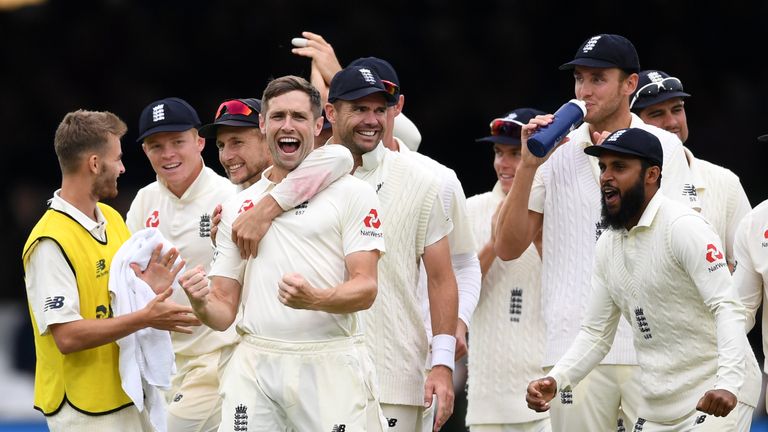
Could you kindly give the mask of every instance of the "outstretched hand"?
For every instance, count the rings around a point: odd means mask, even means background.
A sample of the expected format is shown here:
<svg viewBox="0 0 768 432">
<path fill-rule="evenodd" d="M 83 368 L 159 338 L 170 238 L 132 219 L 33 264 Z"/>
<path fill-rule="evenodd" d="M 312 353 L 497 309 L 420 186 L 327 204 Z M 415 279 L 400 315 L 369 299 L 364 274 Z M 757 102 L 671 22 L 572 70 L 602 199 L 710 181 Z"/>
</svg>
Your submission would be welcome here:
<svg viewBox="0 0 768 432">
<path fill-rule="evenodd" d="M 182 306 L 168 299 L 174 290 L 169 287 L 149 302 L 143 309 L 147 326 L 161 330 L 175 331 L 181 333 L 191 334 L 192 330 L 188 326 L 198 326 L 202 324 L 193 314 L 192 307 Z"/>
<path fill-rule="evenodd" d="M 177 249 L 172 248 L 165 254 L 161 254 L 162 248 L 162 244 L 158 244 L 153 250 L 146 268 L 142 269 L 137 263 L 130 263 L 131 268 L 137 277 L 146 283 L 156 294 L 160 294 L 170 287 L 174 280 L 186 263 L 183 259 L 179 261 L 178 265 L 173 266 L 179 255 Z"/>
</svg>

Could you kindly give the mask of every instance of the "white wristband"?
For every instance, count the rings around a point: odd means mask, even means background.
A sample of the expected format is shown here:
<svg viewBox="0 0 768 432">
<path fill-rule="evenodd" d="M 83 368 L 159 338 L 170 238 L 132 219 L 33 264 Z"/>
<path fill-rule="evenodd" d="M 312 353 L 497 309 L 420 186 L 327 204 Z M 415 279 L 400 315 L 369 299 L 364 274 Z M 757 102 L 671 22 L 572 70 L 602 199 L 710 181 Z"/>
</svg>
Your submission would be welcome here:
<svg viewBox="0 0 768 432">
<path fill-rule="evenodd" d="M 453 371 L 454 370 L 456 339 L 454 336 L 445 334 L 438 334 L 433 336 L 431 346 L 431 366 L 434 367 L 437 365 L 443 365 L 449 368 Z"/>
</svg>

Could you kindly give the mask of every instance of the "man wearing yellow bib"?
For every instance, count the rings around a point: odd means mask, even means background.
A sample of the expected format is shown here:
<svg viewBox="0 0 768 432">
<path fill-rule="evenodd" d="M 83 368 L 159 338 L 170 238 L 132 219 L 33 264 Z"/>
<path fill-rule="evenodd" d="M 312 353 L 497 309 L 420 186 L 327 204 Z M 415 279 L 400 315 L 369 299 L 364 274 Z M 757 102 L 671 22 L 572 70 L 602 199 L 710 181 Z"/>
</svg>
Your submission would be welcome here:
<svg viewBox="0 0 768 432">
<path fill-rule="evenodd" d="M 26 288 L 34 332 L 37 362 L 36 366 L 34 405 L 45 415 L 50 431 L 152 431 L 146 413 L 140 413 L 123 390 L 118 365 L 119 351 L 115 341 L 144 328 L 189 332 L 187 326 L 200 324 L 190 313 L 191 309 L 166 300 L 172 292 L 171 283 L 183 264 L 173 267 L 178 253 L 173 249 L 161 256 L 159 247 L 155 250 L 146 269 L 131 264 L 137 275 L 159 294 L 144 309 L 117 317 L 113 316 L 108 285 L 112 257 L 130 234 L 120 214 L 99 200 L 117 196 L 117 179 L 124 171 L 120 141 L 126 130 L 126 124 L 112 113 L 79 110 L 66 115 L 56 130 L 54 145 L 62 173 L 62 187 L 55 192 L 47 210 L 33 229 L 23 249 Z"/>
</svg>

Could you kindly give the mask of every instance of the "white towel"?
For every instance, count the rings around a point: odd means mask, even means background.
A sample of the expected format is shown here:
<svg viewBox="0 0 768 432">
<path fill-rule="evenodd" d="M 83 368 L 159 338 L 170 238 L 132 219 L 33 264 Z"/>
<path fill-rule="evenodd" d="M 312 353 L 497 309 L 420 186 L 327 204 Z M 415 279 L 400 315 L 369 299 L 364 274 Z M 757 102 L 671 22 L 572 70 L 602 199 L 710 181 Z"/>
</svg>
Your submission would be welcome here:
<svg viewBox="0 0 768 432">
<path fill-rule="evenodd" d="M 176 372 L 174 354 L 169 331 L 160 330 L 152 328 L 144 328 L 117 341 L 120 350 L 119 361 L 119 368 L 123 389 L 140 411 L 148 410 L 150 420 L 156 431 L 163 432 L 167 431 L 167 421 L 166 404 L 162 391 L 170 387 L 172 374 Z M 113 258 L 110 270 L 109 289 L 113 296 L 112 303 L 114 315 L 119 316 L 140 310 L 156 296 L 150 287 L 135 275 L 129 264 L 136 263 L 142 268 L 146 268 L 153 250 L 161 242 L 163 254 L 173 247 L 156 228 L 147 228 L 133 234 L 131 238 L 122 245 Z M 181 289 L 176 278 L 173 284 L 173 289 Z M 181 259 L 177 257 L 176 264 Z"/>
</svg>

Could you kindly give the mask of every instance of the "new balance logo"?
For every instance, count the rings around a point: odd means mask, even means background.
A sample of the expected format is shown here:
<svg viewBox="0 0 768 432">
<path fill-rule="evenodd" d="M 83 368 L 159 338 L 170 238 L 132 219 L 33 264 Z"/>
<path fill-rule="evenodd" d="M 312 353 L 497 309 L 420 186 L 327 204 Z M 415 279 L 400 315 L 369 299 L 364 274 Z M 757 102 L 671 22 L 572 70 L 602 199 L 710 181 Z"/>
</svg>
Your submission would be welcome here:
<svg viewBox="0 0 768 432">
<path fill-rule="evenodd" d="M 99 259 L 96 263 L 96 278 L 99 278 L 109 273 L 106 267 L 105 259 Z"/>
<path fill-rule="evenodd" d="M 519 288 L 513 288 L 510 292 L 510 302 L 509 306 L 510 320 L 512 322 L 519 322 L 522 314 L 523 296 L 523 290 Z"/>
<path fill-rule="evenodd" d="M 152 110 L 153 122 L 157 122 L 165 119 L 164 106 L 164 104 L 159 104 L 152 108 Z"/>
<path fill-rule="evenodd" d="M 344 424 L 336 424 L 338 425 L 334 425 L 331 432 L 346 432 L 346 425 Z"/>
<path fill-rule="evenodd" d="M 707 415 L 701 415 L 697 417 L 694 422 L 694 426 L 700 424 L 702 424 L 706 419 Z"/>
<path fill-rule="evenodd" d="M 561 400 L 561 404 L 565 405 L 568 404 L 573 404 L 573 397 L 572 390 L 562 390 L 560 393 Z"/>
<path fill-rule="evenodd" d="M 174 396 L 173 401 L 174 402 L 178 402 L 183 398 L 183 394 L 179 393 L 178 393 Z"/>
<path fill-rule="evenodd" d="M 111 307 L 111 305 L 98 305 L 96 308 L 96 318 L 99 319 L 111 318 L 114 316 L 113 311 Z"/>
<path fill-rule="evenodd" d="M 651 330 L 644 314 L 643 308 L 637 307 L 634 311 L 639 331 L 643 334 L 644 339 L 648 340 L 652 338 Z"/>
<path fill-rule="evenodd" d="M 241 404 L 235 408 L 234 423 L 234 431 L 248 431 L 248 424 L 247 407 Z"/>
<path fill-rule="evenodd" d="M 388 426 L 389 428 L 393 428 L 396 427 L 398 420 L 397 418 L 387 418 Z"/>
<path fill-rule="evenodd" d="M 59 309 L 63 307 L 64 297 L 62 296 L 56 296 L 52 297 L 46 297 L 44 305 L 44 311 Z"/>
</svg>

